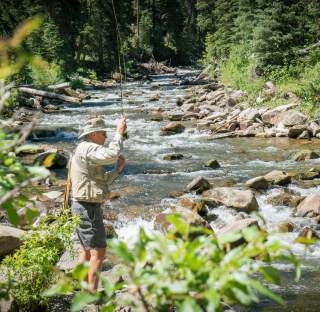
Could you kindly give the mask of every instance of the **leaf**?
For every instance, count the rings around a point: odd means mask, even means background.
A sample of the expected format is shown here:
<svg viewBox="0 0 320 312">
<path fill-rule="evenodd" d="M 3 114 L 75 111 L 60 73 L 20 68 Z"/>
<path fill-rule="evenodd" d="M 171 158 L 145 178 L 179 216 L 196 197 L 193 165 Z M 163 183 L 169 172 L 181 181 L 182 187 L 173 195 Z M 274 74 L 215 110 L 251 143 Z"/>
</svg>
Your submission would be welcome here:
<svg viewBox="0 0 320 312">
<path fill-rule="evenodd" d="M 261 240 L 265 237 L 261 234 L 263 233 L 257 228 L 258 227 L 254 225 L 246 228 L 245 228 L 242 230 L 243 236 L 247 242 L 255 242 L 261 239 Z"/>
<path fill-rule="evenodd" d="M 43 295 L 47 297 L 64 294 L 67 294 L 73 291 L 73 288 L 70 280 L 68 279 L 64 279 L 61 281 L 56 285 L 55 285 L 49 289 L 44 292 L 43 291 Z"/>
<path fill-rule="evenodd" d="M 129 250 L 127 245 L 122 241 L 114 241 L 110 243 L 113 251 L 126 262 L 129 263 L 134 261 L 134 258 L 132 254 Z"/>
<path fill-rule="evenodd" d="M 303 244 L 306 245 L 314 245 L 317 241 L 319 239 L 315 238 L 309 238 L 311 239 L 304 237 L 299 237 L 297 238 L 296 238 L 294 242 L 297 243 Z"/>
<path fill-rule="evenodd" d="M 17 211 L 13 205 L 12 200 L 8 200 L 7 202 L 3 204 L 3 207 L 6 209 L 9 221 L 14 225 L 19 225 L 20 221 L 19 215 L 18 215 Z"/>
<path fill-rule="evenodd" d="M 34 31 L 39 28 L 42 22 L 42 18 L 39 16 L 28 20 L 19 26 L 14 34 L 14 35 L 10 41 L 10 45 L 12 48 L 16 48 L 20 46 L 23 41 L 28 37 L 28 35 Z"/>
<path fill-rule="evenodd" d="M 102 276 L 101 279 L 101 283 L 108 297 L 111 297 L 113 295 L 114 291 L 113 285 L 111 284 L 107 278 Z"/>
<path fill-rule="evenodd" d="M 26 208 L 25 212 L 26 220 L 28 224 L 32 224 L 34 220 L 34 218 L 38 217 L 39 215 L 39 211 L 37 209 L 33 208 Z"/>
<path fill-rule="evenodd" d="M 260 283 L 259 281 L 255 280 L 250 280 L 250 285 L 254 288 L 261 294 L 267 297 L 268 297 L 274 301 L 282 305 L 284 305 L 285 302 L 284 301 L 281 297 L 277 295 Z"/>
<path fill-rule="evenodd" d="M 191 298 L 188 298 L 184 300 L 179 310 L 185 312 L 201 312 L 203 311 L 201 307 L 197 304 L 195 300 Z"/>
<path fill-rule="evenodd" d="M 71 312 L 77 312 L 79 311 L 87 305 L 96 301 L 99 299 L 99 295 L 97 294 L 91 294 L 87 292 L 78 292 L 74 297 L 72 301 L 72 305 Z"/>
<path fill-rule="evenodd" d="M 266 281 L 271 282 L 275 284 L 280 284 L 281 281 L 279 271 L 275 268 L 271 266 L 266 266 L 264 267 L 260 267 L 259 269 L 263 274 Z"/>
<path fill-rule="evenodd" d="M 78 280 L 79 281 L 83 281 L 86 277 L 88 273 L 89 268 L 89 264 L 86 262 L 78 264 L 75 268 L 74 268 L 72 272 L 72 276 L 73 278 Z"/>
<path fill-rule="evenodd" d="M 178 232 L 184 235 L 188 234 L 188 229 L 187 224 L 183 221 L 182 220 L 179 214 L 174 214 L 176 215 L 170 215 L 166 216 L 167 221 L 174 225 Z"/>
</svg>

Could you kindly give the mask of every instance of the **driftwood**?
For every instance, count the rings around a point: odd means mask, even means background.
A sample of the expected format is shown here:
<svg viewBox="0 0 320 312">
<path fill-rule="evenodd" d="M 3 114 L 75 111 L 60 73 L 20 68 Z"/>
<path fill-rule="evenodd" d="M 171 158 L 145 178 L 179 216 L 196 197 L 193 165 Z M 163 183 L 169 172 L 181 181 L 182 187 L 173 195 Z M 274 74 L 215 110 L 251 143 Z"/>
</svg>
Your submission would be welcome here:
<svg viewBox="0 0 320 312">
<path fill-rule="evenodd" d="M 40 96 L 48 98 L 56 99 L 60 100 L 64 102 L 67 102 L 79 104 L 81 101 L 79 98 L 68 96 L 63 95 L 52 92 L 44 91 L 31 88 L 24 87 L 20 87 L 19 89 L 18 87 L 18 91 L 32 95 L 36 96 Z"/>
<path fill-rule="evenodd" d="M 54 85 L 49 85 L 47 88 L 50 90 L 59 90 L 64 89 L 70 87 L 70 83 L 69 82 L 65 82 L 63 83 L 62 83 Z"/>
</svg>

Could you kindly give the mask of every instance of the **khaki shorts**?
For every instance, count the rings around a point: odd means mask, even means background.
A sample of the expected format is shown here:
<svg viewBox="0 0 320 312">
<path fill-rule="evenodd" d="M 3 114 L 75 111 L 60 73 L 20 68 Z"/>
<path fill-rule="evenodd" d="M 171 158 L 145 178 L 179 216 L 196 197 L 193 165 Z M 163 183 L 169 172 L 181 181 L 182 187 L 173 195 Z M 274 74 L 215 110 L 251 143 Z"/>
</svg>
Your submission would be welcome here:
<svg viewBox="0 0 320 312">
<path fill-rule="evenodd" d="M 106 248 L 106 233 L 103 222 L 103 215 L 101 205 L 100 203 L 93 203 L 73 201 L 71 206 L 72 214 L 80 216 L 80 223 L 76 230 L 78 236 L 81 244 L 85 249 Z"/>
</svg>

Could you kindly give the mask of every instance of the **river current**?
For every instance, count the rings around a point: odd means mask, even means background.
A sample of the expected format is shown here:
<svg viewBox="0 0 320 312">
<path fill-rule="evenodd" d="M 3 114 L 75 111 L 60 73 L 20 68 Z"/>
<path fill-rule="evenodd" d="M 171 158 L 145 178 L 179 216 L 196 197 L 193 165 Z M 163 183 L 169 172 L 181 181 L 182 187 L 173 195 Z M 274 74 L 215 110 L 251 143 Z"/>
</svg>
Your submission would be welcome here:
<svg viewBox="0 0 320 312">
<path fill-rule="evenodd" d="M 187 94 L 188 85 L 180 85 L 180 81 L 191 79 L 196 75 L 196 71 L 179 69 L 176 75 L 172 74 L 151 76 L 152 82 L 129 82 L 124 85 L 124 107 L 127 120 L 129 137 L 125 142 L 124 154 L 127 160 L 127 166 L 111 188 L 123 192 L 127 195 L 113 201 L 108 208 L 117 216 L 115 225 L 118 236 L 130 244 L 134 242 L 140 226 L 151 232 L 154 228 L 153 219 L 156 214 L 177 205 L 177 200 L 169 197 L 171 191 L 181 191 L 193 178 L 202 175 L 215 185 L 241 184 L 250 178 L 265 174 L 275 169 L 303 172 L 313 167 L 320 170 L 320 160 L 297 162 L 286 160 L 291 152 L 304 149 L 320 150 L 320 140 L 292 140 L 285 138 L 228 138 L 210 141 L 208 133 L 191 126 L 183 133 L 171 136 L 160 136 L 160 129 L 167 121 L 151 121 L 150 112 L 158 109 L 169 110 L 176 106 L 176 99 Z M 286 305 L 282 307 L 264 299 L 260 304 L 241 311 L 319 311 L 320 276 L 319 267 L 320 245 L 316 244 L 306 251 L 304 247 L 293 242 L 299 232 L 277 233 L 275 237 L 291 245 L 294 251 L 302 260 L 302 279 L 295 283 L 292 268 L 284 264 L 279 264 L 283 277 L 282 285 L 273 289 L 286 300 Z M 38 126 L 53 129 L 60 129 L 54 137 L 43 138 L 38 141 L 59 146 L 68 151 L 72 150 L 77 142 L 77 130 L 81 129 L 86 118 L 90 115 L 99 114 L 104 116 L 108 126 L 107 141 L 113 137 L 117 122 L 121 115 L 120 94 L 118 87 L 104 90 L 90 90 L 91 99 L 83 102 L 79 105 L 66 105 L 59 112 L 44 115 Z M 280 192 L 276 187 L 263 194 L 257 195 L 261 215 L 265 219 L 268 230 L 272 233 L 280 223 L 291 222 L 301 229 L 303 225 L 310 225 L 310 219 L 292 217 L 292 208 L 271 205 L 266 202 L 266 196 Z M 212 223 L 213 229 L 236 220 L 235 210 L 219 206 L 211 211 L 220 217 Z M 319 191 L 320 187 L 314 185 L 307 188 L 293 184 L 288 187 L 305 195 Z M 222 168 L 214 170 L 203 167 L 208 159 L 217 159 Z M 164 155 L 176 153 L 185 155 L 182 160 L 172 161 L 163 160 Z M 150 101 L 156 94 L 160 100 Z M 196 198 L 196 195 L 188 194 L 184 196 Z"/>
</svg>

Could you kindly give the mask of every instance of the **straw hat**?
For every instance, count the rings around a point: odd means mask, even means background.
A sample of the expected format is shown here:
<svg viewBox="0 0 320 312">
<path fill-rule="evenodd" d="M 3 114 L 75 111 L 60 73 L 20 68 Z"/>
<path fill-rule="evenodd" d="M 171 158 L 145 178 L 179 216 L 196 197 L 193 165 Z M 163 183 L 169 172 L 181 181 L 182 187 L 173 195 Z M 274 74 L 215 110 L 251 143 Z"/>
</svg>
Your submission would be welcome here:
<svg viewBox="0 0 320 312">
<path fill-rule="evenodd" d="M 107 128 L 104 119 L 101 117 L 95 117 L 88 119 L 85 123 L 81 133 L 80 132 L 79 139 L 82 138 L 88 134 L 94 132 L 103 131 L 107 131 Z"/>
</svg>

